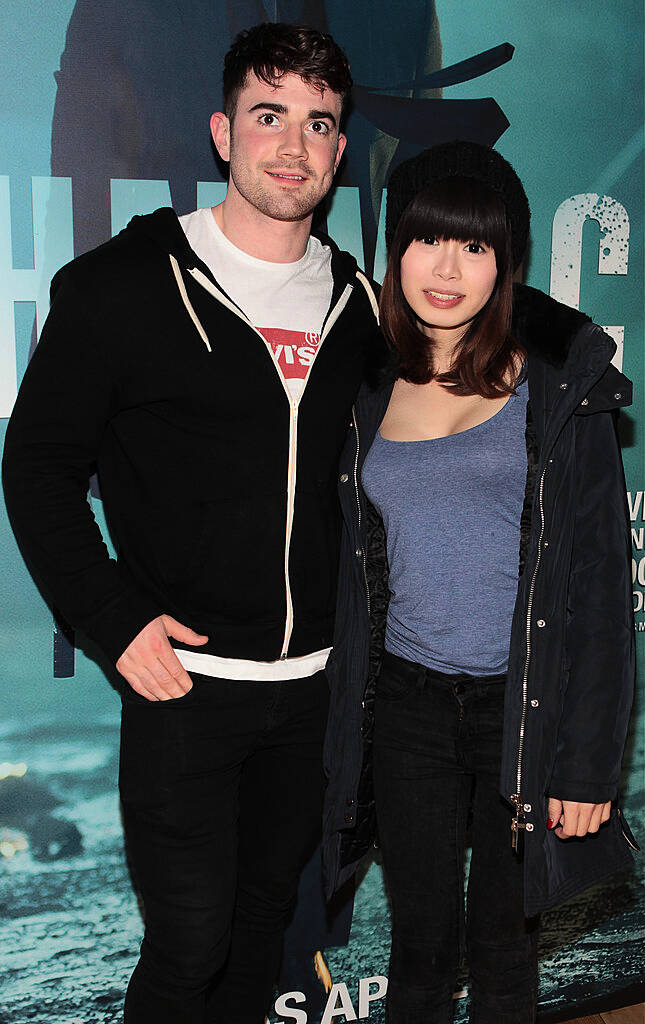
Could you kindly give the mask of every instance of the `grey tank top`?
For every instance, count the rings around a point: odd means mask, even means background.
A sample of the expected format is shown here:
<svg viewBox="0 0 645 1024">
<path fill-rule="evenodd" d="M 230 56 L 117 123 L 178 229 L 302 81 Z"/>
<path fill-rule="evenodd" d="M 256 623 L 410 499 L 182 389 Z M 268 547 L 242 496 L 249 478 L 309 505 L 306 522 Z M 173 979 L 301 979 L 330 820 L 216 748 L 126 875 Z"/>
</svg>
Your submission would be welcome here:
<svg viewBox="0 0 645 1024">
<path fill-rule="evenodd" d="M 391 591 L 384 647 L 390 652 L 444 673 L 467 673 L 478 677 L 507 671 L 512 614 L 517 592 L 521 518 L 526 478 L 525 428 L 528 385 L 524 381 L 501 409 L 488 421 L 454 435 L 423 441 L 393 442 L 377 434 L 363 466 L 362 481 L 367 495 L 383 517 L 386 532 Z"/>
</svg>

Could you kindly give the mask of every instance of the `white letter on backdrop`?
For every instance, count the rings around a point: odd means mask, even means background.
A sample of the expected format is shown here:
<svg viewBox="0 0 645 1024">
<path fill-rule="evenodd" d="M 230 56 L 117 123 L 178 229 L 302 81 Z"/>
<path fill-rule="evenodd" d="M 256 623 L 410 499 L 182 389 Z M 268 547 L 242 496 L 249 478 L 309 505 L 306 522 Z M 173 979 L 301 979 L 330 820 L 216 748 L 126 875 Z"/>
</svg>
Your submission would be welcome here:
<svg viewBox="0 0 645 1024">
<path fill-rule="evenodd" d="M 332 984 L 324 1013 L 321 1020 L 321 1024 L 330 1024 L 332 1018 L 344 1015 L 347 1021 L 356 1021 L 357 1017 L 352 1003 L 349 994 L 347 987 L 344 983 Z M 340 1006 L 336 1005 L 337 1001 L 340 996 Z"/>
<path fill-rule="evenodd" d="M 572 196 L 561 203 L 555 213 L 552 232 L 550 295 L 557 300 L 579 310 L 583 226 L 588 219 L 596 221 L 601 229 L 598 260 L 598 274 L 627 275 L 628 263 L 630 224 L 628 215 L 623 205 L 613 198 L 592 193 L 585 193 Z M 603 327 L 616 341 L 617 350 L 613 360 L 618 369 L 622 368 L 624 336 L 624 325 Z"/>
<path fill-rule="evenodd" d="M 307 1024 L 307 1012 L 287 1005 L 287 1000 L 292 1000 L 297 1003 L 305 1002 L 306 998 L 304 993 L 297 991 L 282 994 L 276 999 L 275 1006 L 275 1013 L 295 1022 L 295 1024 Z M 278 1024 L 285 1024 L 279 1020 Z"/>
<path fill-rule="evenodd" d="M 369 978 L 360 979 L 359 984 L 358 1015 L 360 1020 L 369 1017 L 369 1003 L 384 997 L 387 990 L 387 978 L 384 976 L 377 976 Z M 374 984 L 377 986 L 376 990 L 370 994 L 370 985 Z"/>
</svg>

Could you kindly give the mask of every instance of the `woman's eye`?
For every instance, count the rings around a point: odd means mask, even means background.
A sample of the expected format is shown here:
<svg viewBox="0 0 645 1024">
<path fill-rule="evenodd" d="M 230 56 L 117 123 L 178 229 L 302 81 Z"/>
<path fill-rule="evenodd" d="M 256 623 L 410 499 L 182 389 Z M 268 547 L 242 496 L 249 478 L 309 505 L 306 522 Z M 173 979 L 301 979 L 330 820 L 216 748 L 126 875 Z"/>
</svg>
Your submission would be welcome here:
<svg viewBox="0 0 645 1024">
<path fill-rule="evenodd" d="M 426 236 L 421 239 L 421 242 L 425 245 L 432 245 L 436 244 L 437 240 L 434 236 Z"/>
<path fill-rule="evenodd" d="M 476 242 L 470 242 L 466 247 L 468 252 L 474 254 L 483 253 L 486 251 L 484 246 L 480 243 Z"/>
<path fill-rule="evenodd" d="M 326 122 L 322 121 L 315 121 L 310 124 L 310 129 L 313 133 L 318 134 L 324 135 L 328 134 L 330 130 L 329 126 Z"/>
</svg>

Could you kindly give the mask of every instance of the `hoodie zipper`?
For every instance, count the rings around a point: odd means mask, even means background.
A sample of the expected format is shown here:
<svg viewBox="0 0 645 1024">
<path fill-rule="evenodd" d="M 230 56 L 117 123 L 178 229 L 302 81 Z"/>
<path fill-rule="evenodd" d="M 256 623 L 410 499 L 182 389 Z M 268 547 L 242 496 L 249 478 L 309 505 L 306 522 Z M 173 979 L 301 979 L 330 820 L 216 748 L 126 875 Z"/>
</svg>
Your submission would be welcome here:
<svg viewBox="0 0 645 1024">
<path fill-rule="evenodd" d="M 288 658 L 288 649 L 293 630 L 294 620 L 292 595 L 291 590 L 289 568 L 290 546 L 295 508 L 297 433 L 297 423 L 299 403 L 303 396 L 313 368 L 314 363 L 325 339 L 345 307 L 353 290 L 352 286 L 348 284 L 341 295 L 336 305 L 327 318 L 322 331 L 320 341 L 312 359 L 303 389 L 298 400 L 294 400 L 289 392 L 275 355 L 266 342 L 290 403 L 289 456 L 289 464 L 287 490 L 287 506 L 284 571 L 285 575 L 286 609 L 285 628 L 280 660 Z"/>
<path fill-rule="evenodd" d="M 323 327 L 319 344 L 313 356 L 301 395 L 298 399 L 293 399 L 272 348 L 262 334 L 233 302 L 197 268 L 191 268 L 188 273 L 215 298 L 238 317 L 258 335 L 271 358 L 289 403 L 290 414 L 289 421 L 289 452 L 287 482 L 287 504 L 285 526 L 285 547 L 284 570 L 286 609 L 283 639 L 279 660 L 285 660 L 288 656 L 288 650 L 294 626 L 294 614 L 289 569 L 290 548 L 294 516 L 297 467 L 297 435 L 299 403 L 310 378 L 314 363 L 325 339 L 331 330 L 347 304 L 353 290 L 352 284 L 347 284 L 334 307 L 328 315 Z M 192 320 L 191 307 L 186 306 Z M 202 337 L 202 331 L 198 331 Z"/>
<path fill-rule="evenodd" d="M 523 801 L 521 792 L 522 782 L 524 740 L 528 700 L 528 679 L 531 656 L 531 633 L 533 601 L 536 583 L 541 561 L 543 540 L 545 529 L 544 496 L 544 484 L 547 466 L 545 466 L 540 478 L 538 496 L 538 501 L 541 525 L 538 541 L 538 552 L 529 590 L 526 618 L 526 653 L 522 684 L 522 706 L 519 735 L 518 752 L 516 771 L 516 791 L 510 798 L 515 808 L 515 814 L 511 822 L 512 840 L 512 849 L 518 852 L 520 831 L 526 828 Z"/>
</svg>

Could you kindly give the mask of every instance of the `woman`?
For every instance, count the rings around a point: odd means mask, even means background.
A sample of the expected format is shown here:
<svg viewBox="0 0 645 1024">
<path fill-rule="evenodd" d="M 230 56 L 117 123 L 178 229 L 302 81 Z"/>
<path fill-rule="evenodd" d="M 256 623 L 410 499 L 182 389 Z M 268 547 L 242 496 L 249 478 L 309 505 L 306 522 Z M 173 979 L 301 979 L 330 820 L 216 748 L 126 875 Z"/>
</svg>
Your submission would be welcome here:
<svg viewBox="0 0 645 1024">
<path fill-rule="evenodd" d="M 535 1020 L 537 1001 L 537 914 L 629 863 L 629 832 L 614 804 L 632 694 L 634 644 L 624 479 L 615 430 L 615 411 L 630 401 L 630 384 L 610 363 L 615 345 L 589 318 L 511 280 L 526 248 L 530 213 L 523 187 L 508 162 L 488 147 L 456 142 L 432 148 L 399 166 L 389 183 L 386 228 L 390 258 L 381 296 L 382 327 L 392 352 L 389 369 L 359 396 L 339 478 L 345 533 L 334 652 L 328 666 L 333 700 L 325 753 L 329 782 L 325 823 L 329 888 L 351 874 L 370 834 L 369 750 L 372 738 L 376 816 L 392 910 L 392 946 L 386 1019 L 394 1024 L 430 1024 L 452 1020 L 453 986 L 464 944 L 471 972 L 471 1019 L 479 1024 L 521 1024 Z M 466 919 L 463 908 L 464 834 L 470 821 L 472 850 Z"/>
</svg>

